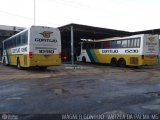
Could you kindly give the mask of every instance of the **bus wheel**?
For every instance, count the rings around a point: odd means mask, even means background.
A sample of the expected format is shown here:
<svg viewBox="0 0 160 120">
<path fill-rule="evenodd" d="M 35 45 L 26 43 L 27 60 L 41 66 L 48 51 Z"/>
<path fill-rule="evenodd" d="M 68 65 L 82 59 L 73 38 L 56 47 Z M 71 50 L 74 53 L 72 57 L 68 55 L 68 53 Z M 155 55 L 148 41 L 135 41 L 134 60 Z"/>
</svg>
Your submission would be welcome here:
<svg viewBox="0 0 160 120">
<path fill-rule="evenodd" d="M 83 55 L 82 60 L 82 62 L 86 63 L 86 59 Z"/>
<path fill-rule="evenodd" d="M 21 63 L 20 65 L 20 61 L 21 60 L 17 59 L 17 69 L 22 70 Z"/>
<path fill-rule="evenodd" d="M 122 57 L 120 60 L 119 58 L 118 65 L 120 67 L 125 67 L 126 66 L 126 62 Z"/>
<path fill-rule="evenodd" d="M 117 62 L 116 58 L 112 58 L 111 61 L 111 66 L 116 67 L 117 66 Z"/>
</svg>

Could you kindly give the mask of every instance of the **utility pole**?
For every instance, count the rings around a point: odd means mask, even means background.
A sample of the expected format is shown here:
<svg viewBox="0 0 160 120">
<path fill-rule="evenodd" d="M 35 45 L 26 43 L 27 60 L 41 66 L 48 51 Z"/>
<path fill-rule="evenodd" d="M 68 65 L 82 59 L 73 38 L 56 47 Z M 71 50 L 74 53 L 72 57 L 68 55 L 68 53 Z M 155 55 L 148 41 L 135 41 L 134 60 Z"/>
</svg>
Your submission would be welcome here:
<svg viewBox="0 0 160 120">
<path fill-rule="evenodd" d="M 71 64 L 74 65 L 74 41 L 73 30 L 73 26 L 71 26 Z"/>
<path fill-rule="evenodd" d="M 34 1 L 34 26 L 35 24 L 35 0 Z"/>
</svg>

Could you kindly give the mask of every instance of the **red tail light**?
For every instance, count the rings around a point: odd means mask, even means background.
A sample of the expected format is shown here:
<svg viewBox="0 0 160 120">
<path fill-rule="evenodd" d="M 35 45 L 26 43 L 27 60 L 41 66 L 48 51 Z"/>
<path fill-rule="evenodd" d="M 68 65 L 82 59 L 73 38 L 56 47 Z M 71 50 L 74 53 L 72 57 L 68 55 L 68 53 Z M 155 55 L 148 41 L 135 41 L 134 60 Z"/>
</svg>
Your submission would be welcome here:
<svg viewBox="0 0 160 120">
<path fill-rule="evenodd" d="M 33 56 L 32 52 L 29 52 L 29 58 L 32 58 Z"/>
<path fill-rule="evenodd" d="M 66 60 L 67 60 L 67 56 L 64 56 L 63 59 Z"/>
</svg>

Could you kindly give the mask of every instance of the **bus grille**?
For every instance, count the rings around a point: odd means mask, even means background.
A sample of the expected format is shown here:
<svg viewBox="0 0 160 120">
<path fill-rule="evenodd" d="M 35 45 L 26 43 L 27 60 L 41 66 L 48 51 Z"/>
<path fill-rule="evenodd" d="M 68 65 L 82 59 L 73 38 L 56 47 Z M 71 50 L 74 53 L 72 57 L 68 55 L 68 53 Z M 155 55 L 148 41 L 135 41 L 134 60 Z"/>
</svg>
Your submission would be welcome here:
<svg viewBox="0 0 160 120">
<path fill-rule="evenodd" d="M 131 57 L 130 60 L 130 64 L 138 64 L 138 58 L 136 57 Z"/>
</svg>

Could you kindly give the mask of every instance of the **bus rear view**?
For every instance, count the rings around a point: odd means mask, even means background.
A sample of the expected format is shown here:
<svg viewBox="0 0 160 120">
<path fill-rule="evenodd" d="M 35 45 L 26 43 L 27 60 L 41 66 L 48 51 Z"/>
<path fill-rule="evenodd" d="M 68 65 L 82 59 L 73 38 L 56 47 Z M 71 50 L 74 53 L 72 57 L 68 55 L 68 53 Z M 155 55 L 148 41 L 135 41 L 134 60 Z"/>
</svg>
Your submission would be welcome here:
<svg viewBox="0 0 160 120">
<path fill-rule="evenodd" d="M 31 27 L 30 32 L 29 50 L 29 66 L 37 66 L 44 67 L 56 65 L 60 65 L 61 63 L 61 46 L 60 31 L 57 29 L 52 28 L 48 27 L 35 26 Z"/>
<path fill-rule="evenodd" d="M 158 64 L 158 60 L 159 46 L 159 42 L 158 35 L 154 35 L 146 34 L 144 36 L 143 46 L 142 53 L 143 53 L 142 58 L 142 64 L 145 65 L 153 65 Z"/>
<path fill-rule="evenodd" d="M 58 29 L 49 27 L 37 26 L 33 26 L 27 29 L 26 29 L 3 41 L 3 58 L 2 56 L 3 64 L 6 65 L 16 65 L 18 69 L 21 69 L 25 67 L 37 67 L 45 68 L 49 66 L 60 65 L 61 63 L 61 43 L 60 32 Z"/>
</svg>

